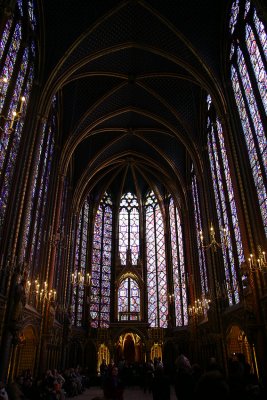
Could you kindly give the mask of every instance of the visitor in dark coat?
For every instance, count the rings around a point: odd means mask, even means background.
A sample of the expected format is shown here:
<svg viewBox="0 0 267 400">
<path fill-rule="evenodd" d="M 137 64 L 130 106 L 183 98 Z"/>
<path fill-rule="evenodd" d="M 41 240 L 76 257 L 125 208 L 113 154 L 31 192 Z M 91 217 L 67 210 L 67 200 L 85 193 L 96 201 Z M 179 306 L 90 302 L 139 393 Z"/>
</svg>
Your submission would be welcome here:
<svg viewBox="0 0 267 400">
<path fill-rule="evenodd" d="M 153 380 L 152 387 L 153 400 L 170 400 L 170 380 L 168 376 L 164 373 L 164 369 L 163 366 L 159 365 L 158 366 L 155 371 Z"/>
</svg>

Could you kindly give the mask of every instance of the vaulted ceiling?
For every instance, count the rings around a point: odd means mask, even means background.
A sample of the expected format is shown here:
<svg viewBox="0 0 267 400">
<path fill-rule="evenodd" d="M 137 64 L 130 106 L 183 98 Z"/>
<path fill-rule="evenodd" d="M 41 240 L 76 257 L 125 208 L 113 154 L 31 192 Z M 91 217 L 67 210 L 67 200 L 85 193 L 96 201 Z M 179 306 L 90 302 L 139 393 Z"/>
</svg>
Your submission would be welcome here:
<svg viewBox="0 0 267 400">
<path fill-rule="evenodd" d="M 227 17 L 229 10 L 229 0 L 126 0 L 122 1 L 100 0 L 46 0 L 43 4 L 43 16 L 45 48 L 43 68 L 45 85 L 42 98 L 42 107 L 47 110 L 55 93 L 59 94 L 61 108 L 60 129 L 63 143 L 60 161 L 60 169 L 65 172 L 72 166 L 76 199 L 82 199 L 88 191 L 99 194 L 108 189 L 115 194 L 130 190 L 141 196 L 149 187 L 161 194 L 168 190 L 177 195 L 182 202 L 186 203 L 186 177 L 192 162 L 197 172 L 202 173 L 201 151 L 205 140 L 203 132 L 206 96 L 209 92 L 222 115 L 225 111 L 225 102 L 222 89 L 222 56 L 225 44 L 224 38 L 227 32 Z"/>
</svg>

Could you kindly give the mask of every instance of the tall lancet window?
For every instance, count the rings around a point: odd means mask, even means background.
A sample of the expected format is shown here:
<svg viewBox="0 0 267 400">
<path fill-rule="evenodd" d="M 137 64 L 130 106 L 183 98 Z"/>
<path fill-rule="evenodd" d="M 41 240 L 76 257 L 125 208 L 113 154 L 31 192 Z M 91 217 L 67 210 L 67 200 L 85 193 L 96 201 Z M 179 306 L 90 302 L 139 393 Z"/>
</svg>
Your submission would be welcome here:
<svg viewBox="0 0 267 400">
<path fill-rule="evenodd" d="M 119 252 L 122 265 L 126 265 L 127 261 L 127 256 L 130 252 L 132 264 L 135 265 L 137 264 L 139 255 L 139 208 L 137 198 L 133 193 L 127 193 L 122 196 L 120 204 L 119 219 Z"/>
<path fill-rule="evenodd" d="M 239 302 L 239 298 L 238 281 L 237 277 L 241 264 L 244 260 L 244 256 L 239 225 L 231 177 L 224 137 L 221 123 L 214 111 L 210 95 L 207 99 L 208 111 L 208 119 L 207 123 L 208 139 L 208 149 L 215 200 L 216 204 L 217 214 L 221 237 L 221 241 L 223 244 L 223 230 L 226 229 L 227 235 L 227 247 L 223 245 L 222 250 L 224 262 L 225 278 L 225 286 L 230 306 Z"/>
<path fill-rule="evenodd" d="M 79 217 L 77 233 L 76 237 L 75 256 L 73 272 L 74 278 L 75 276 L 75 281 L 80 281 L 79 276 L 85 278 L 87 269 L 87 265 L 88 232 L 89 210 L 89 202 L 87 198 L 80 212 Z M 78 285 L 73 285 L 72 298 L 72 304 L 73 310 L 72 314 L 73 318 L 73 325 L 80 326 L 82 325 L 82 321 L 84 301 L 84 284 Z"/>
<path fill-rule="evenodd" d="M 145 201 L 146 217 L 146 245 L 147 267 L 147 280 L 148 302 L 148 321 L 151 327 L 156 327 L 167 328 L 168 301 L 167 284 L 166 258 L 165 245 L 164 224 L 161 210 L 155 195 L 152 191 L 147 196 Z"/>
<path fill-rule="evenodd" d="M 28 206 L 26 226 L 24 245 L 26 258 L 32 266 L 31 270 L 32 278 L 37 278 L 37 276 L 41 267 L 40 263 L 42 247 L 42 241 L 46 233 L 48 239 L 50 240 L 51 228 L 49 228 L 47 233 L 44 231 L 45 227 L 45 216 L 51 172 L 54 151 L 54 147 L 57 124 L 56 118 L 57 104 L 56 97 L 54 97 L 47 122 L 43 122 L 41 129 L 41 139 L 36 150 L 36 160 L 31 197 L 31 201 Z"/>
<path fill-rule="evenodd" d="M 200 277 L 201 291 L 201 295 L 206 296 L 209 290 L 208 285 L 207 269 L 206 260 L 206 256 L 204 248 L 202 247 L 199 234 L 197 234 L 197 244 L 198 250 L 199 268 Z M 192 192 L 194 207 L 195 224 L 197 233 L 201 232 L 203 231 L 201 214 L 200 210 L 199 195 L 197 179 L 193 170 L 192 172 Z"/>
<path fill-rule="evenodd" d="M 23 132 L 24 120 L 28 107 L 33 79 L 33 75 L 35 56 L 35 43 L 32 38 L 34 37 L 33 32 L 35 28 L 28 16 L 23 14 L 21 9 L 17 4 L 13 17 L 7 20 L 0 41 L 0 113 L 2 117 L 0 120 L 0 222 L 1 220 L 0 231 L 1 231 L 5 216 L 12 185 L 14 182 L 17 158 Z M 32 2 L 32 13 L 35 14 L 35 10 Z M 26 1 L 23 6 L 27 7 Z"/>
<path fill-rule="evenodd" d="M 266 121 L 267 105 L 267 37 L 265 27 L 251 1 L 241 2 L 235 0 L 232 6 L 230 20 L 231 46 L 230 52 L 231 74 L 232 85 L 246 144 L 253 178 L 257 193 L 265 234 L 267 237 L 267 137 L 267 125 Z"/>
<path fill-rule="evenodd" d="M 170 223 L 171 245 L 172 258 L 173 276 L 174 296 L 175 312 L 175 325 L 179 326 L 188 325 L 188 304 L 186 286 L 185 264 L 184 257 L 184 244 L 183 235 L 180 216 L 177 208 L 174 203 L 173 198 L 170 199 L 169 208 Z"/>
<path fill-rule="evenodd" d="M 95 217 L 92 254 L 92 273 L 91 286 L 90 309 L 90 314 L 91 326 L 95 328 L 101 327 L 106 329 L 109 325 L 110 319 L 110 293 L 111 271 L 111 256 L 112 234 L 112 204 L 111 197 L 107 194 L 105 194 L 100 203 Z"/>
</svg>

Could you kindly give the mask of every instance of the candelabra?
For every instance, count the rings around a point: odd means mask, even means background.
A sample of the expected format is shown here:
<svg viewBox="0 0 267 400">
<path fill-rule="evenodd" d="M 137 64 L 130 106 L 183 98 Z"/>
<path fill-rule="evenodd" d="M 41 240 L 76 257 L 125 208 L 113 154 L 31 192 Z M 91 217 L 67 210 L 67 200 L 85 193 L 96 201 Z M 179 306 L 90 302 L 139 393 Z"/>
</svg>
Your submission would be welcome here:
<svg viewBox="0 0 267 400">
<path fill-rule="evenodd" d="M 34 288 L 32 288 L 32 282 L 29 280 L 27 280 L 26 285 L 26 293 L 28 298 L 31 295 L 33 295 L 35 299 L 37 306 L 40 301 L 41 303 L 46 300 L 50 302 L 54 302 L 56 301 L 57 293 L 55 289 L 48 289 L 48 285 L 46 281 L 42 285 L 37 278 L 34 282 Z"/>
<path fill-rule="evenodd" d="M 202 248 L 207 249 L 211 248 L 215 253 L 217 250 L 217 248 L 228 247 L 227 231 L 224 227 L 222 230 L 222 243 L 217 242 L 216 238 L 215 237 L 215 231 L 213 225 L 211 224 L 210 230 L 210 234 L 211 240 L 209 244 L 205 245 L 204 243 L 204 239 L 202 230 L 199 232 L 201 244 Z"/>
<path fill-rule="evenodd" d="M 202 316 L 206 314 L 209 308 L 209 306 L 211 302 L 212 301 L 204 296 L 203 295 L 200 299 L 198 298 L 194 301 L 193 305 L 189 305 L 188 310 L 188 314 L 193 317 Z"/>
<path fill-rule="evenodd" d="M 13 126 L 15 122 L 19 120 L 22 114 L 23 105 L 26 99 L 23 95 L 20 99 L 20 102 L 19 111 L 17 111 L 13 110 L 11 113 L 11 117 L 6 117 L 4 114 L 0 114 L 0 118 L 2 118 L 6 121 L 10 123 L 8 130 L 11 131 L 13 130 Z M 8 81 L 6 77 L 2 77 L 4 78 L 0 78 L 0 83 L 7 84 L 8 82 Z M 3 97 L 3 95 L 1 92 L 0 97 Z M 0 129 L 3 130 L 3 128 Z"/>
<path fill-rule="evenodd" d="M 257 248 L 258 252 L 257 256 L 253 254 L 250 254 L 250 256 L 248 259 L 248 266 L 250 270 L 250 271 L 254 272 L 258 271 L 263 272 L 267 272 L 267 264 L 266 255 L 265 251 L 262 251 L 262 249 L 260 245 L 258 245 Z"/>
<path fill-rule="evenodd" d="M 72 286 L 76 287 L 79 286 L 90 286 L 91 282 L 91 277 L 90 273 L 86 273 L 86 275 L 84 276 L 81 271 L 76 272 L 71 274 L 71 282 Z"/>
</svg>

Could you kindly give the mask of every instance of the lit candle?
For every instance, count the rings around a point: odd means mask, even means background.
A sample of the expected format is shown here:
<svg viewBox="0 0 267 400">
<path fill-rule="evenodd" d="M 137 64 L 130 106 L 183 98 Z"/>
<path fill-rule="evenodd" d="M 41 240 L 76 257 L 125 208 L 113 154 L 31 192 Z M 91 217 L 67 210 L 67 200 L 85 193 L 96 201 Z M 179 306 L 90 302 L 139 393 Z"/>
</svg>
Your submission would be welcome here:
<svg viewBox="0 0 267 400">
<path fill-rule="evenodd" d="M 248 261 L 249 268 L 251 268 L 251 258 L 249 256 Z"/>
<path fill-rule="evenodd" d="M 25 101 L 26 100 L 24 96 L 22 96 L 21 99 L 19 113 L 20 115 L 22 111 L 23 105 Z"/>
<path fill-rule="evenodd" d="M 10 125 L 10 129 L 13 129 L 13 125 L 15 121 L 15 119 L 17 115 L 16 111 L 13 111 L 12 113 L 12 117 Z"/>
</svg>

